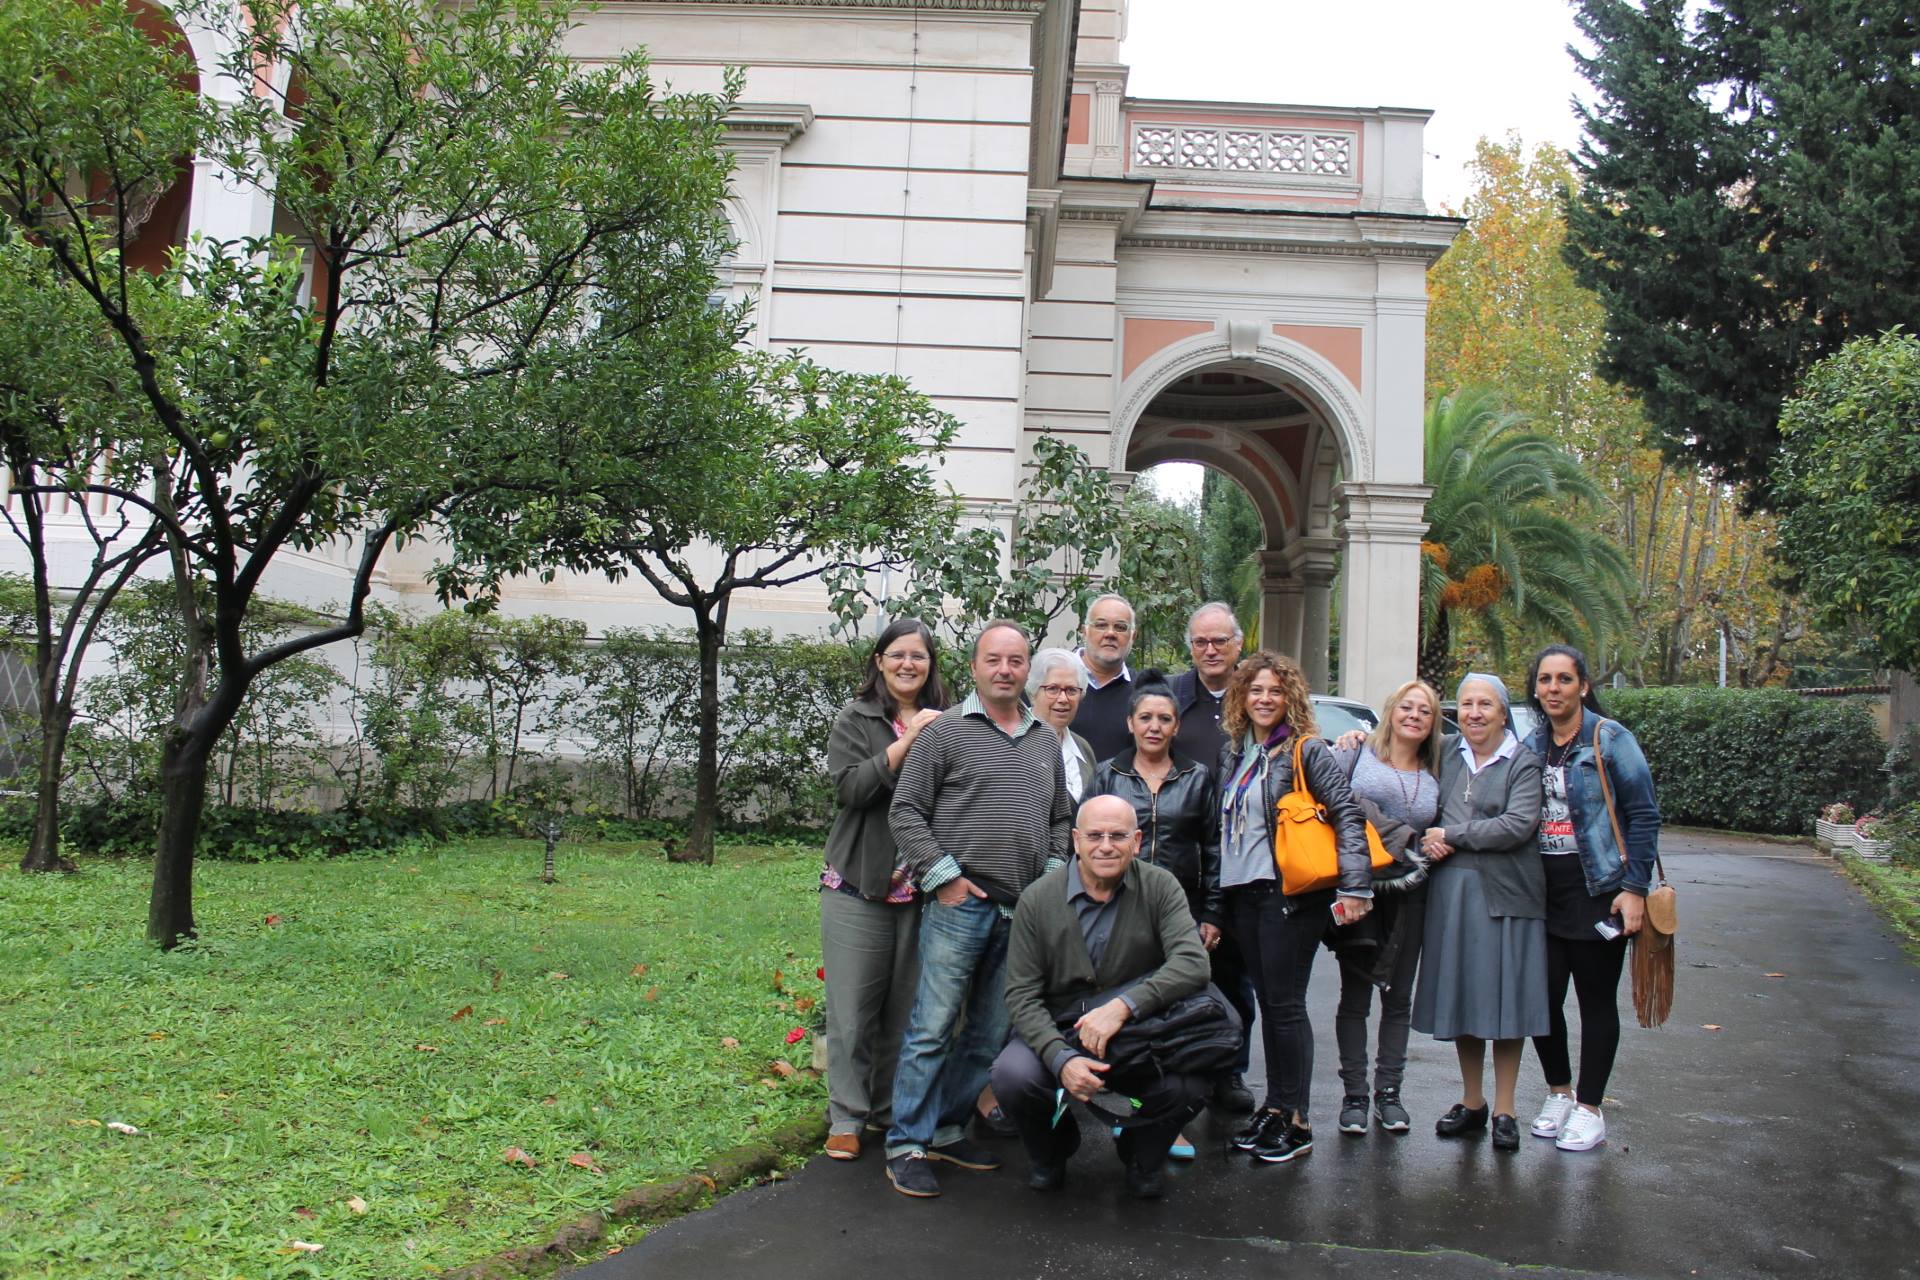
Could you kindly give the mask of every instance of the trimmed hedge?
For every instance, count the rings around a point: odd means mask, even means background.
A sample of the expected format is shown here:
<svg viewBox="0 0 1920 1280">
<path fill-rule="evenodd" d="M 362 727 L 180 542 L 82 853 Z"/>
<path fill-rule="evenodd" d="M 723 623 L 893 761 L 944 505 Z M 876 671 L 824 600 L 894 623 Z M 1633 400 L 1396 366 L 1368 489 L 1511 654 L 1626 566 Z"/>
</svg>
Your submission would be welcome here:
<svg viewBox="0 0 1920 1280">
<path fill-rule="evenodd" d="M 1601 698 L 1608 711 L 1634 732 L 1649 761 L 1665 822 L 1762 833 L 1809 834 L 1821 807 L 1842 800 L 1865 814 L 1884 799 L 1886 746 L 1866 705 L 1855 699 L 1809 698 L 1781 689 L 1689 688 L 1601 690 Z"/>
</svg>

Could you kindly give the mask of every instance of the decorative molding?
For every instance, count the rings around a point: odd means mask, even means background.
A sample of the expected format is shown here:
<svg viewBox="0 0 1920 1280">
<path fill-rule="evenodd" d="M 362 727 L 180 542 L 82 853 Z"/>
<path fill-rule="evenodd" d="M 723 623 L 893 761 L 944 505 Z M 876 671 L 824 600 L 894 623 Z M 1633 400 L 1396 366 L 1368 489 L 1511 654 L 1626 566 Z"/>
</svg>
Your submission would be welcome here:
<svg viewBox="0 0 1920 1280">
<path fill-rule="evenodd" d="M 727 115 L 725 121 L 725 138 L 730 141 L 769 141 L 783 147 L 809 128 L 815 119 L 812 107 L 805 104 L 777 103 L 737 103 Z"/>
<path fill-rule="evenodd" d="M 1403 259 L 1431 264 L 1445 252 L 1444 247 L 1388 246 L 1370 242 L 1303 243 L 1296 241 L 1268 240 L 1224 233 L 1218 236 L 1149 234 L 1125 236 L 1121 248 L 1208 251 L 1224 250 L 1282 256 L 1368 260 Z"/>
<path fill-rule="evenodd" d="M 780 7 L 891 10 L 932 10 L 996 12 L 1034 14 L 1043 10 L 1049 0 L 701 0 L 701 7 L 715 4 L 736 7 Z M 618 3 L 602 3 L 603 10 L 629 6 L 644 7 L 662 6 L 689 7 L 688 0 L 618 0 Z"/>
<path fill-rule="evenodd" d="M 1134 169 L 1184 175 L 1204 174 L 1211 178 L 1233 176 L 1285 181 L 1328 180 L 1325 185 L 1353 186 L 1358 180 L 1359 134 L 1349 130 L 1135 121 L 1131 130 L 1130 150 Z"/>
</svg>

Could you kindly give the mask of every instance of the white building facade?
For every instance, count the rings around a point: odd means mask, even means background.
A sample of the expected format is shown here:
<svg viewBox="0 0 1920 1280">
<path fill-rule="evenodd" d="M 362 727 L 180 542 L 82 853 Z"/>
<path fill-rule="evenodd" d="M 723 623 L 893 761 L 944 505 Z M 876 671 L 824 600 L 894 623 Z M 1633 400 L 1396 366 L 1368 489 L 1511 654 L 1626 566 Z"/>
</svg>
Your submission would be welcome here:
<svg viewBox="0 0 1920 1280">
<path fill-rule="evenodd" d="M 728 67 L 744 67 L 747 83 L 728 138 L 739 162 L 729 212 L 739 239 L 731 287 L 755 303 L 753 340 L 847 369 L 901 374 L 963 424 L 945 474 L 979 518 L 1006 519 L 1033 441 L 1043 433 L 1071 441 L 1124 484 L 1154 463 L 1189 460 L 1223 471 L 1250 494 L 1264 522 L 1261 631 L 1265 644 L 1298 655 L 1315 689 L 1327 689 L 1333 590 L 1342 589 L 1338 692 L 1375 702 L 1415 670 L 1422 510 L 1425 273 L 1463 224 L 1427 213 L 1422 192 L 1424 112 L 1130 98 L 1120 53 L 1129 0 L 607 0 L 580 15 L 570 52 L 592 62 L 644 45 L 664 87 L 718 90 Z M 642 582 L 567 576 L 510 587 L 507 609 L 569 615 L 603 627 L 680 621 Z M 256 236 L 274 224 L 268 197 L 227 188 L 204 158 L 183 181 L 168 238 Z M 817 633 L 827 624 L 825 591 L 807 584 L 737 600 L 736 622 Z M 317 555 L 287 561 L 272 594 L 319 604 L 342 597 L 343 565 Z M 390 554 L 378 589 L 390 604 L 430 609 L 425 547 Z M 210 91 L 216 53 L 189 27 Z"/>
</svg>

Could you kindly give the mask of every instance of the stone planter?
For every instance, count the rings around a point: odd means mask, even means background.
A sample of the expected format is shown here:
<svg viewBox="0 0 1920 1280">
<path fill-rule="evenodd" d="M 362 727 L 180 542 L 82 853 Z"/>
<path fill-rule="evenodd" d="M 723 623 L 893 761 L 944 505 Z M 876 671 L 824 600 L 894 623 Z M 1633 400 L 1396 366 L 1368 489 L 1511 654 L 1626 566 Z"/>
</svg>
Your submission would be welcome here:
<svg viewBox="0 0 1920 1280">
<path fill-rule="evenodd" d="M 1815 835 L 1818 842 L 1825 846 L 1836 848 L 1852 848 L 1856 842 L 1856 833 L 1852 824 L 1846 824 L 1830 822 L 1823 819 L 1817 819 Z"/>
<path fill-rule="evenodd" d="M 1878 863 L 1886 863 L 1890 861 L 1893 841 L 1887 840 L 1876 840 L 1860 836 L 1855 832 L 1852 844 L 1853 852 L 1863 860 Z"/>
</svg>

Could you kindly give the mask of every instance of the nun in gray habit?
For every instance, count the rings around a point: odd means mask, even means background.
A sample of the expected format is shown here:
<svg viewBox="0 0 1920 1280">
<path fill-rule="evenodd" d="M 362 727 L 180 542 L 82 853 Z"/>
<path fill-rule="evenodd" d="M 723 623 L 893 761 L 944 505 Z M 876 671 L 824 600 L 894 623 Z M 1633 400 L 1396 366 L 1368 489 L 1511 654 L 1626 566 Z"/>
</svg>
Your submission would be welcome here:
<svg viewBox="0 0 1920 1280">
<path fill-rule="evenodd" d="M 1550 1021 L 1546 987 L 1545 882 L 1537 838 L 1542 805 L 1542 765 L 1509 729 L 1507 688 L 1497 676 L 1469 672 L 1457 692 L 1461 732 L 1443 743 L 1439 815 L 1421 843 L 1432 864 L 1422 960 L 1411 1016 L 1413 1029 L 1456 1043 L 1463 1081 L 1462 1099 L 1435 1123 L 1441 1137 L 1475 1137 L 1491 1128 L 1495 1148 L 1514 1151 L 1519 1145 L 1514 1095 L 1525 1038 L 1543 1033 Z M 1490 1108 L 1484 1090 L 1484 1060 L 1487 1041 L 1492 1041 L 1496 1083 Z"/>
</svg>

